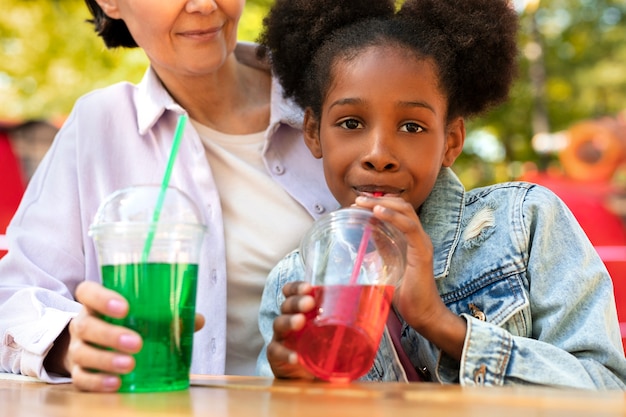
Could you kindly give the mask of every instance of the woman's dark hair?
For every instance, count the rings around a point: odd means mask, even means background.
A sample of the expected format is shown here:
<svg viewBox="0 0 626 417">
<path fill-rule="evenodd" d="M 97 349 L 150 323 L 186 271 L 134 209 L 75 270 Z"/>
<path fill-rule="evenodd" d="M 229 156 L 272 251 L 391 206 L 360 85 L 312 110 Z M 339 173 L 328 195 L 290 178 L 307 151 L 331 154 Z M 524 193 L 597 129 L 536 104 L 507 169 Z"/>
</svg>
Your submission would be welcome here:
<svg viewBox="0 0 626 417">
<path fill-rule="evenodd" d="M 105 45 L 109 48 L 121 47 L 132 48 L 138 47 L 138 46 L 130 33 L 124 21 L 119 19 L 113 19 L 107 16 L 95 0 L 84 0 L 93 18 L 87 21 L 94 25 L 96 33 L 104 40 Z"/>
<path fill-rule="evenodd" d="M 393 0 L 277 0 L 264 22 L 264 30 L 259 39 L 259 56 L 269 55 L 273 70 L 283 85 L 285 96 L 293 98 L 302 108 L 310 107 L 319 119 L 323 101 L 330 85 L 334 65 L 338 62 L 350 61 L 366 48 L 373 46 L 398 47 L 406 51 L 407 58 L 428 59 L 435 64 L 438 77 L 438 87 L 446 95 L 448 104 L 447 115 L 448 120 L 458 116 L 469 117 L 483 112 L 507 99 L 510 88 L 517 73 L 517 41 L 518 17 L 507 0 L 407 0 L 396 13 Z"/>
</svg>

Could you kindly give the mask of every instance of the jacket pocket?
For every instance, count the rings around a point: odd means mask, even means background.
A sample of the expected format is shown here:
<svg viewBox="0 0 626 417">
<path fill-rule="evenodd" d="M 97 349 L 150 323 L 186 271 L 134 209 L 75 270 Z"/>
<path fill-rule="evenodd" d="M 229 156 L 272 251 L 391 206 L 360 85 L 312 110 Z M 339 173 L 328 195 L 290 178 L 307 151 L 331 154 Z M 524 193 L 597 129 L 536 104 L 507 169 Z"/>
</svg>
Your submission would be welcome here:
<svg viewBox="0 0 626 417">
<path fill-rule="evenodd" d="M 505 275 L 494 274 L 473 279 L 456 290 L 442 295 L 442 299 L 451 311 L 458 315 L 465 313 L 479 320 L 488 322 L 503 328 L 515 335 L 529 337 L 532 330 L 532 326 L 528 293 L 523 284 L 522 278 L 519 273 Z"/>
</svg>

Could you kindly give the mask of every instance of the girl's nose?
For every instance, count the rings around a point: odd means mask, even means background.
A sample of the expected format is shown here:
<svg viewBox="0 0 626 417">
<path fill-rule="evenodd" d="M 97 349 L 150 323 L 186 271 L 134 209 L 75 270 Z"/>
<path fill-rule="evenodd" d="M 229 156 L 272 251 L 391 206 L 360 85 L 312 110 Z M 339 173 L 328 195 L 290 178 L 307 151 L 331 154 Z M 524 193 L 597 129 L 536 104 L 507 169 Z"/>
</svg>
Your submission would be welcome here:
<svg viewBox="0 0 626 417">
<path fill-rule="evenodd" d="M 385 137 L 378 136 L 371 139 L 367 145 L 369 148 L 364 154 L 361 161 L 362 167 L 369 170 L 373 170 L 381 172 L 384 171 L 396 171 L 400 165 L 398 160 L 395 156 L 392 148 Z"/>
</svg>

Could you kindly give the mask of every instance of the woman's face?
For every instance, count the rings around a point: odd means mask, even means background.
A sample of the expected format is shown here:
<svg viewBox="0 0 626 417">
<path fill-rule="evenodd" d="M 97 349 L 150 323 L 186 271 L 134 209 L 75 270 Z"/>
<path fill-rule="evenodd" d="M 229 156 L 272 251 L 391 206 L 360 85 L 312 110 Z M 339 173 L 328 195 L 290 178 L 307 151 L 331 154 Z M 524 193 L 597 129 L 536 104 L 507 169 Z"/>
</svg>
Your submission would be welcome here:
<svg viewBox="0 0 626 417">
<path fill-rule="evenodd" d="M 221 66 L 229 54 L 234 50 L 237 40 L 237 28 L 246 0 L 97 0 L 105 13 L 111 18 L 124 20 L 137 44 L 144 50 L 156 71 L 162 76 L 167 72 L 187 76 L 202 75 L 213 72 Z"/>
<path fill-rule="evenodd" d="M 316 121 L 309 110 L 305 118 L 305 139 L 314 157 L 322 158 L 326 180 L 332 193 L 343 207 L 352 204 L 358 195 L 373 195 L 377 193 L 401 197 L 416 208 L 420 207 L 430 193 L 442 166 L 450 166 L 462 150 L 465 133 L 463 119 L 459 118 L 446 126 L 447 99 L 437 87 L 438 79 L 430 61 L 419 60 L 397 48 L 369 47 L 353 60 L 340 62 L 334 67 L 331 85 L 322 107 L 320 120 Z"/>
</svg>

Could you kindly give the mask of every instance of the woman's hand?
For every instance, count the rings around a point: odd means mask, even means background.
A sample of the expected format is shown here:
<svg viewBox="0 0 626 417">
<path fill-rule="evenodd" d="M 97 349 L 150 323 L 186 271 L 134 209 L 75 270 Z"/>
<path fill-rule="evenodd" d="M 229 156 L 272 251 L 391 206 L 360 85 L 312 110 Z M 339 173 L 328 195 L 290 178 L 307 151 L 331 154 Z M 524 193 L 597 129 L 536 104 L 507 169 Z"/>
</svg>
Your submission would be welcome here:
<svg viewBox="0 0 626 417">
<path fill-rule="evenodd" d="M 64 363 L 66 368 L 71 374 L 74 385 L 79 389 L 86 391 L 107 392 L 118 391 L 121 382 L 118 375 L 129 373 L 134 369 L 135 361 L 132 354 L 139 352 L 142 346 L 142 339 L 139 334 L 129 329 L 105 322 L 100 316 L 104 315 L 116 318 L 123 318 L 127 315 L 129 306 L 125 298 L 116 292 L 105 288 L 100 284 L 92 282 L 82 282 L 76 289 L 76 299 L 83 305 L 81 312 L 69 324 L 70 341 Z"/>
<path fill-rule="evenodd" d="M 314 376 L 299 363 L 297 353 L 293 350 L 294 344 L 293 338 L 295 333 L 303 329 L 305 324 L 305 313 L 310 312 L 315 306 L 315 302 L 311 294 L 311 286 L 303 282 L 292 282 L 286 284 L 282 290 L 286 298 L 281 307 L 281 313 L 273 322 L 273 337 L 267 348 L 267 356 L 269 363 L 276 378 L 309 379 L 314 379 Z"/>
<path fill-rule="evenodd" d="M 100 316 L 104 315 L 116 318 L 123 318 L 127 315 L 129 307 L 126 299 L 116 292 L 105 288 L 100 284 L 92 282 L 83 282 L 77 287 L 76 294 L 77 301 L 83 305 L 81 312 L 70 323 L 67 330 L 58 339 L 55 346 L 46 358 L 46 370 L 71 375 L 73 383 L 79 390 L 99 392 L 113 392 L 119 389 L 121 382 L 119 375 L 129 373 L 134 369 L 135 361 L 132 355 L 140 351 L 142 344 L 142 337 L 133 330 L 105 322 Z M 203 327 L 205 321 L 203 316 L 196 314 L 195 325 L 196 331 Z"/>
</svg>

